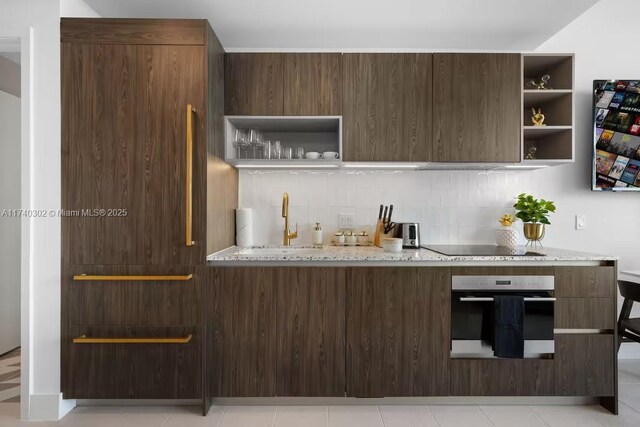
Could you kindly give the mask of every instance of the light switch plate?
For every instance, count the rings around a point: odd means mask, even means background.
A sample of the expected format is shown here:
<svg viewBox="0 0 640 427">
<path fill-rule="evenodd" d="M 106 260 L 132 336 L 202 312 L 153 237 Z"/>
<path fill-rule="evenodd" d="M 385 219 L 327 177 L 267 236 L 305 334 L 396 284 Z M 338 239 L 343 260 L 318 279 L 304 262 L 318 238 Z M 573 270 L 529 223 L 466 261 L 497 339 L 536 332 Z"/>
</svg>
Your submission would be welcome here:
<svg viewBox="0 0 640 427">
<path fill-rule="evenodd" d="M 575 229 L 578 230 L 582 230 L 586 229 L 587 225 L 586 219 L 586 215 L 579 214 L 575 216 Z"/>
<path fill-rule="evenodd" d="M 355 226 L 355 214 L 347 213 L 342 213 L 344 214 L 339 214 L 339 228 L 342 229 L 353 229 Z"/>
</svg>

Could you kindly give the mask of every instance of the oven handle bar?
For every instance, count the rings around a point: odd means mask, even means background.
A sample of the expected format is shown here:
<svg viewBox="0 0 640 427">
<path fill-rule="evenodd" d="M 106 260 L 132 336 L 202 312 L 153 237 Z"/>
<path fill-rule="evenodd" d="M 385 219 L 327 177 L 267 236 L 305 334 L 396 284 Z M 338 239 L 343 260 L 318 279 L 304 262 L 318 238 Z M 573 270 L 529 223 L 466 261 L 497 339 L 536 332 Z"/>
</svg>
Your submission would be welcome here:
<svg viewBox="0 0 640 427">
<path fill-rule="evenodd" d="M 494 301 L 494 297 L 460 297 L 460 302 L 487 302 Z M 541 302 L 556 301 L 556 297 L 525 297 L 524 300 L 526 302 L 532 302 L 530 301 Z"/>
</svg>

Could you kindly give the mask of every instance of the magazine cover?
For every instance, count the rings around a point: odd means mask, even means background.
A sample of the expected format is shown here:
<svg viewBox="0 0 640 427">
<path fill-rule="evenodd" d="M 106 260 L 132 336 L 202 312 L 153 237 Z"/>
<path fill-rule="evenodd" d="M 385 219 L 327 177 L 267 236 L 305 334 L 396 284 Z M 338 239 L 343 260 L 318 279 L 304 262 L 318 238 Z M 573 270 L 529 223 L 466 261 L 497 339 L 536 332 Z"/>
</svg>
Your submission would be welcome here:
<svg viewBox="0 0 640 427">
<path fill-rule="evenodd" d="M 622 181 L 629 184 L 633 184 L 635 181 L 640 170 L 640 161 L 636 160 L 630 160 L 620 179 Z"/>
<path fill-rule="evenodd" d="M 614 92 L 610 91 L 605 91 L 598 95 L 599 96 L 599 100 L 597 102 L 596 107 L 599 108 L 608 108 L 610 103 L 613 98 L 614 94 Z"/>
<path fill-rule="evenodd" d="M 596 171 L 601 174 L 606 175 L 608 174 L 616 159 L 617 155 L 600 150 L 597 150 L 596 161 Z"/>
<path fill-rule="evenodd" d="M 629 158 L 622 156 L 618 156 L 608 175 L 610 177 L 615 179 L 619 179 L 622 175 L 629 161 Z"/>
<path fill-rule="evenodd" d="M 626 93 L 622 102 L 619 108 L 624 111 L 628 111 L 637 113 L 640 112 L 640 93 Z"/>
<path fill-rule="evenodd" d="M 598 109 L 595 120 L 596 122 L 596 126 L 600 127 L 604 121 L 609 111 L 608 109 Z"/>
<path fill-rule="evenodd" d="M 636 93 L 640 93 L 640 81 L 638 80 L 634 81 L 629 81 L 627 85 L 626 90 L 628 92 Z"/>
<path fill-rule="evenodd" d="M 640 137 L 626 134 L 617 132 L 619 133 L 615 133 L 608 146 L 606 151 L 612 152 L 617 154 L 623 156 L 630 158 L 634 158 L 640 145 Z"/>
<path fill-rule="evenodd" d="M 609 81 L 605 81 L 604 84 L 603 90 L 608 91 L 614 91 L 617 85 L 617 81 L 615 80 L 611 80 Z"/>
<path fill-rule="evenodd" d="M 600 189 L 603 189 L 612 188 L 615 186 L 616 180 L 607 176 L 599 174 L 597 174 L 596 181 L 596 187 Z"/>
<path fill-rule="evenodd" d="M 613 186 L 616 188 L 628 188 L 628 184 L 625 183 L 621 181 L 616 181 L 615 185 Z"/>
<path fill-rule="evenodd" d="M 635 135 L 640 135 L 640 115 L 638 115 L 635 119 L 634 123 L 630 126 L 629 131 L 630 134 Z"/>
<path fill-rule="evenodd" d="M 609 104 L 609 108 L 612 108 L 619 109 L 625 97 L 625 93 L 623 92 L 616 92 L 612 98 L 611 102 Z"/>
<path fill-rule="evenodd" d="M 610 111 L 606 117 L 602 125 L 603 128 L 620 132 L 627 132 L 629 128 L 633 122 L 634 117 L 629 113 L 618 111 Z"/>
</svg>

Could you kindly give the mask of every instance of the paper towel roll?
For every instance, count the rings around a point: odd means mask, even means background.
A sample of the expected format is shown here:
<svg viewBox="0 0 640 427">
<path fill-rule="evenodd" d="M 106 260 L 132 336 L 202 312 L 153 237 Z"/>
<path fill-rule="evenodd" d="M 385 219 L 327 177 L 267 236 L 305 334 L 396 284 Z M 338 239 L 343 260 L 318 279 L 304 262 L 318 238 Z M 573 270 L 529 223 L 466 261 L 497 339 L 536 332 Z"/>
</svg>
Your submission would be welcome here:
<svg viewBox="0 0 640 427">
<path fill-rule="evenodd" d="M 247 247 L 253 245 L 253 220 L 252 209 L 248 208 L 240 208 L 236 210 L 236 243 L 238 246 Z"/>
</svg>

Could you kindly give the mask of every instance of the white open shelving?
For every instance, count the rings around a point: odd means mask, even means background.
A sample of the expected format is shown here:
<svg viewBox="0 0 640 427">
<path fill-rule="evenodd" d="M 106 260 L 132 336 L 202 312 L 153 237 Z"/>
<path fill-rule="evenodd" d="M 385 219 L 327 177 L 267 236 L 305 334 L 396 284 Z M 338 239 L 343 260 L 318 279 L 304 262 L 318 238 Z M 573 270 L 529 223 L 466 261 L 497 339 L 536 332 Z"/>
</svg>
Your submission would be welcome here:
<svg viewBox="0 0 640 427">
<path fill-rule="evenodd" d="M 225 160 L 230 164 L 240 168 L 264 169 L 277 168 L 338 168 L 342 162 L 342 116 L 225 116 Z M 291 147 L 295 153 L 296 148 L 303 148 L 305 153 L 314 151 L 320 153 L 331 151 L 338 153 L 338 159 L 274 159 L 252 158 L 239 158 L 237 150 L 233 143 L 234 134 L 237 128 L 244 129 L 258 129 L 263 133 L 266 140 L 275 141 L 280 141 L 282 147 Z"/>
</svg>

